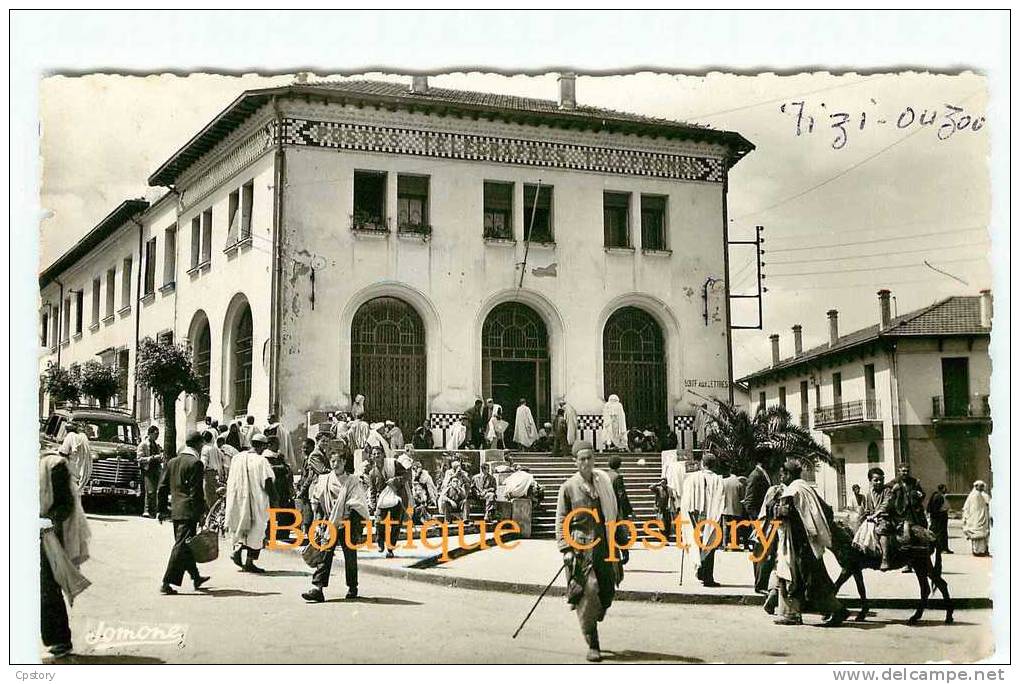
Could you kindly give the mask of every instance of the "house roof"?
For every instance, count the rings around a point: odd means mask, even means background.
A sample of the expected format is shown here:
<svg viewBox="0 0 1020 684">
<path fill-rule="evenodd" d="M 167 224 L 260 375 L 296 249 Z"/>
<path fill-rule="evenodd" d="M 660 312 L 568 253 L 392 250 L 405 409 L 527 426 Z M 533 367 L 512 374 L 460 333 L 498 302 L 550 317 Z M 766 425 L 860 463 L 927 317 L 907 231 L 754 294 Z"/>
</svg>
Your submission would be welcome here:
<svg viewBox="0 0 1020 684">
<path fill-rule="evenodd" d="M 992 329 L 981 325 L 980 296 L 953 296 L 938 301 L 932 304 L 892 319 L 889 328 L 881 331 L 877 324 L 860 329 L 839 337 L 835 345 L 823 344 L 804 351 L 800 356 L 789 357 L 772 366 L 759 370 L 740 378 L 738 382 L 744 383 L 823 358 L 828 355 L 840 352 L 859 345 L 887 338 L 921 336 L 989 335 Z"/>
<path fill-rule="evenodd" d="M 104 218 L 71 248 L 49 266 L 40 273 L 39 280 L 40 289 L 44 288 L 110 236 L 126 222 L 142 213 L 150 206 L 148 201 L 141 199 L 129 199 L 119 205 Z"/>
<path fill-rule="evenodd" d="M 716 143 L 730 148 L 729 166 L 754 149 L 754 145 L 737 133 L 689 123 L 582 105 L 562 110 L 556 101 L 500 94 L 430 87 L 424 92 L 412 93 L 404 83 L 365 80 L 331 81 L 299 83 L 279 87 L 246 91 L 241 95 L 156 170 L 147 180 L 151 186 L 171 186 L 184 171 L 274 97 L 315 97 L 347 103 L 413 108 L 429 111 L 451 112 L 471 115 L 509 118 L 526 123 L 661 136 Z"/>
</svg>

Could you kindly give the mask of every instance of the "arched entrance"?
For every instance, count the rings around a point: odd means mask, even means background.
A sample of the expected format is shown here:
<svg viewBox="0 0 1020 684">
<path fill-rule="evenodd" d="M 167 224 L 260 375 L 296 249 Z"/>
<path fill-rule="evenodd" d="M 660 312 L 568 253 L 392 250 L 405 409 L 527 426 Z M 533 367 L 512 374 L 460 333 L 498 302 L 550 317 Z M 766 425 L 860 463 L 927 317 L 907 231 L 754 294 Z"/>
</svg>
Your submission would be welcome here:
<svg viewBox="0 0 1020 684">
<path fill-rule="evenodd" d="M 626 306 L 614 311 L 606 323 L 603 336 L 604 392 L 606 397 L 612 394 L 618 395 L 625 409 L 628 426 L 666 425 L 667 421 L 666 355 L 663 333 L 658 323 L 651 315 L 636 307 Z"/>
<path fill-rule="evenodd" d="M 250 307 L 245 303 L 244 307 L 238 314 L 233 332 L 231 353 L 233 358 L 231 381 L 232 387 L 232 399 L 231 404 L 234 408 L 234 412 L 238 415 L 246 412 L 251 397 L 252 385 L 253 320 Z"/>
<path fill-rule="evenodd" d="M 548 335 L 544 321 L 533 308 L 518 302 L 504 302 L 494 307 L 487 316 L 482 327 L 482 385 L 484 394 L 503 407 L 504 417 L 510 424 L 507 433 L 508 440 L 513 432 L 513 422 L 520 398 L 526 399 L 538 424 L 550 419 L 550 361 Z"/>
<path fill-rule="evenodd" d="M 424 324 L 418 312 L 408 303 L 398 298 L 385 296 L 371 299 L 360 306 L 353 318 L 351 332 L 351 395 L 363 394 L 366 398 L 366 418 L 372 421 L 389 419 L 395 421 L 407 437 L 426 418 L 426 340 Z"/>
<path fill-rule="evenodd" d="M 190 330 L 189 343 L 191 347 L 193 368 L 199 381 L 200 388 L 195 397 L 195 420 L 200 421 L 206 417 L 210 399 L 211 355 L 211 334 L 208 320 L 204 312 L 200 311 L 195 314 Z"/>
</svg>

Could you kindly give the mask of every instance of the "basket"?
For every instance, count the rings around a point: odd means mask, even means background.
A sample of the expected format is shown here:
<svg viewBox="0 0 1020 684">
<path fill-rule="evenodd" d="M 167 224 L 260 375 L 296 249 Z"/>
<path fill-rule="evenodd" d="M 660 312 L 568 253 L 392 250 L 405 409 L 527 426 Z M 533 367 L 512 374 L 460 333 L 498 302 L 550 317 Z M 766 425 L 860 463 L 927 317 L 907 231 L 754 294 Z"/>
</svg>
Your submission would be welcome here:
<svg viewBox="0 0 1020 684">
<path fill-rule="evenodd" d="M 196 563 L 206 563 L 218 559 L 218 546 L 219 540 L 217 532 L 211 529 L 204 529 L 187 541 L 187 545 L 192 554 Z"/>
</svg>

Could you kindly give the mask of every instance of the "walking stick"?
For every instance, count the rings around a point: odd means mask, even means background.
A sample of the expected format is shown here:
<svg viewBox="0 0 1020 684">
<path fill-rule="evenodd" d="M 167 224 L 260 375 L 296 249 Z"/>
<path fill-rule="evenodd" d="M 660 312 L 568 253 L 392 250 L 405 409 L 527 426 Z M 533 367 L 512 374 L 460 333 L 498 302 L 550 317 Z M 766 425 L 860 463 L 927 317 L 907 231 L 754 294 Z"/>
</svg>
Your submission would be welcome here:
<svg viewBox="0 0 1020 684">
<path fill-rule="evenodd" d="M 512 636 L 514 640 L 521 631 L 526 623 L 530 618 L 541 601 L 566 567 L 565 563 L 561 565 L 559 569 L 552 579 L 539 596 L 529 612 Z"/>
<path fill-rule="evenodd" d="M 680 585 L 683 585 L 683 581 L 684 573 L 685 562 L 686 546 L 681 548 L 681 557 L 680 578 L 680 582 L 679 580 Z"/>
</svg>

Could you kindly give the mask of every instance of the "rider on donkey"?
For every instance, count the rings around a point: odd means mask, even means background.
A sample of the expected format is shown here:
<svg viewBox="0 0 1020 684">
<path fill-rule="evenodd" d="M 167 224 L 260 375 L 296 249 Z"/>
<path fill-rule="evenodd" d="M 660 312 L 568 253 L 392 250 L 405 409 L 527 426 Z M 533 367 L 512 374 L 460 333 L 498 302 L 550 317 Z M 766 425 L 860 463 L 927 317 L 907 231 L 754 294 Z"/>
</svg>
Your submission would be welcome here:
<svg viewBox="0 0 1020 684">
<path fill-rule="evenodd" d="M 910 544 L 914 536 L 911 531 L 912 526 L 928 527 L 923 504 L 925 496 L 918 480 L 910 474 L 910 466 L 905 461 L 899 465 L 897 477 L 886 486 L 886 494 L 882 496 L 875 512 L 876 528 L 882 552 L 882 558 L 879 569 L 884 571 L 892 569 L 891 554 L 895 545 L 904 546 Z"/>
</svg>

